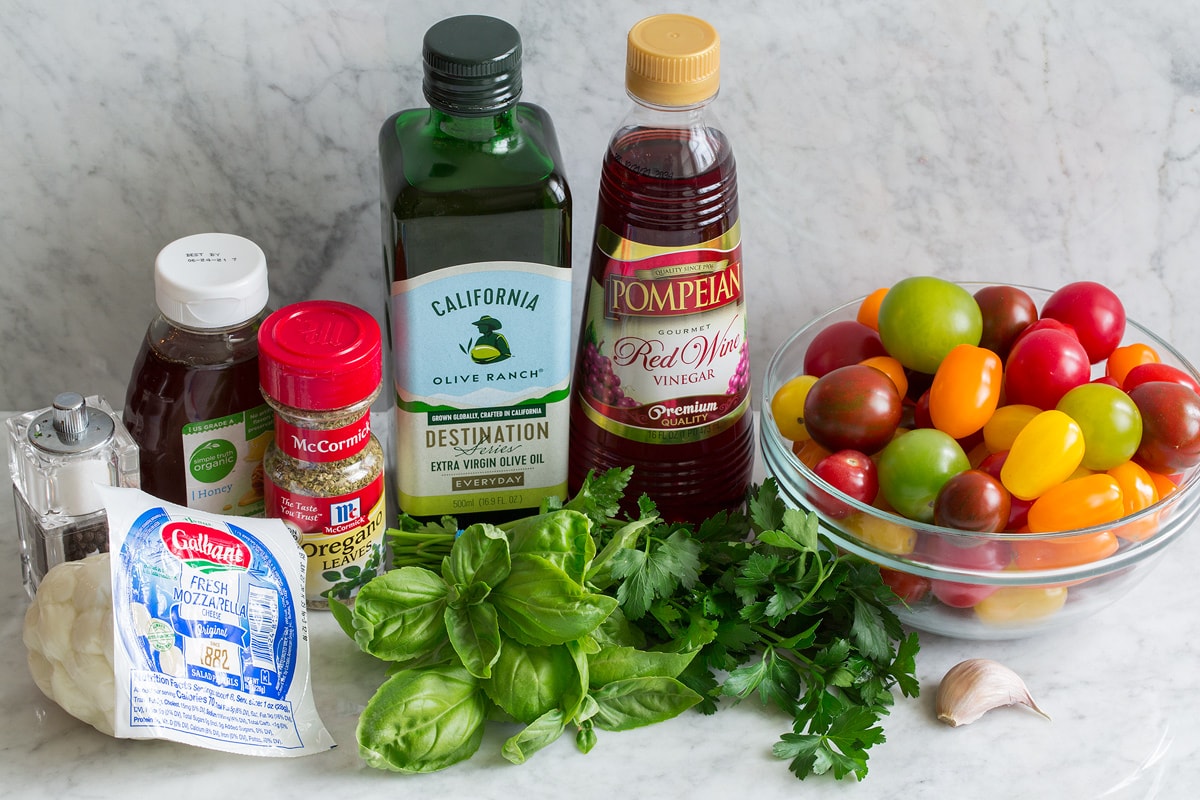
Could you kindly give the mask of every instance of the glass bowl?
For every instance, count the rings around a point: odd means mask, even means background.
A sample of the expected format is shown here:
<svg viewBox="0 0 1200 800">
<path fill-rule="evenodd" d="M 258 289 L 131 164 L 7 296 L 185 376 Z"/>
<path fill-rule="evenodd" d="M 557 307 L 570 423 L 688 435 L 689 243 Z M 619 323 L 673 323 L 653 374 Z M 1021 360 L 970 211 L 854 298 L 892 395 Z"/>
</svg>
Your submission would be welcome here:
<svg viewBox="0 0 1200 800">
<path fill-rule="evenodd" d="M 1200 510 L 1200 467 L 1172 476 L 1179 488 L 1147 508 L 1106 525 L 1052 533 L 977 533 L 925 524 L 858 501 L 824 481 L 794 453 L 793 443 L 781 435 L 771 412 L 771 399 L 782 384 L 803 372 L 804 354 L 817 333 L 834 322 L 855 319 L 862 297 L 825 313 L 789 336 L 774 353 L 765 372 L 760 437 L 766 472 L 777 480 L 785 503 L 817 513 L 823 533 L 838 547 L 877 563 L 904 603 L 895 608 L 903 623 L 915 629 L 957 638 L 984 640 L 1018 638 L 1042 633 L 1083 619 L 1117 600 L 1147 575 L 1165 550 L 1191 526 Z M 1177 367 L 1200 383 L 1200 373 L 1174 348 L 1140 324 L 1128 319 L 1122 345 L 1140 341 L 1156 350 L 1162 362 Z M 1014 548 L 1032 548 L 1065 555 L 1037 561 L 1047 568 L 1017 568 Z M 1087 543 L 1116 535 L 1117 550 L 1092 561 L 1070 555 L 1087 551 Z M 1052 292 L 1019 285 L 1040 308 Z M 988 283 L 961 283 L 972 295 Z M 1093 367 L 1094 377 L 1102 374 L 1102 364 Z"/>
</svg>

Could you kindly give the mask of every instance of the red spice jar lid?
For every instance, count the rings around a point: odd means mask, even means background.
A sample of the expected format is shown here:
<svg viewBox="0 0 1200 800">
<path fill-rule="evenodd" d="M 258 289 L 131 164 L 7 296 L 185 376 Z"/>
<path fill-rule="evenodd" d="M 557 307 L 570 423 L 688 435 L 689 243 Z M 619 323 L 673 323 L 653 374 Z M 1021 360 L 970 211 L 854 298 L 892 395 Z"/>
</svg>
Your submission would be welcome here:
<svg viewBox="0 0 1200 800">
<path fill-rule="evenodd" d="M 372 316 L 356 306 L 336 301 L 315 300 L 296 303 L 275 311 L 264 320 L 258 332 L 260 382 L 263 392 L 272 400 L 293 408 L 313 410 L 329 410 L 353 405 L 373 396 L 379 387 L 382 375 L 381 329 Z"/>
</svg>

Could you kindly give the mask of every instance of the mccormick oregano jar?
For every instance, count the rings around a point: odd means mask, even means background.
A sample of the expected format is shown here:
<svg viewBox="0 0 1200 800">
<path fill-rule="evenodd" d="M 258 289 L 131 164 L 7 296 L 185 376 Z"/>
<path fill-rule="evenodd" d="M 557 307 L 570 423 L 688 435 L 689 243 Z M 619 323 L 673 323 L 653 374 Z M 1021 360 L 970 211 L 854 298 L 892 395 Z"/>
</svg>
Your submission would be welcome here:
<svg viewBox="0 0 1200 800">
<path fill-rule="evenodd" d="M 262 392 L 275 414 L 275 436 L 264 457 L 264 484 L 267 516 L 281 518 L 292 530 L 308 558 L 306 589 L 309 609 L 327 609 L 331 600 L 346 600 L 383 569 L 385 524 L 384 453 L 370 426 L 370 405 L 379 393 L 382 375 L 381 335 L 378 325 L 370 315 L 355 306 L 333 301 L 306 301 L 285 307 L 269 315 L 259 330 L 259 369 Z"/>
</svg>

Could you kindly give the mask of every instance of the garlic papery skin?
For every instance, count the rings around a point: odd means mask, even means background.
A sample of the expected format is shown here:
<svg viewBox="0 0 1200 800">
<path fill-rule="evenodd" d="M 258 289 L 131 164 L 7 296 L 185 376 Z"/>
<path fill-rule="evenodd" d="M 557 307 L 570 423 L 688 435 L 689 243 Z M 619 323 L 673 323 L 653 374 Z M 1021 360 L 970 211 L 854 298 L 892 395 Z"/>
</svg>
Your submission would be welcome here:
<svg viewBox="0 0 1200 800">
<path fill-rule="evenodd" d="M 972 723 L 994 708 L 1018 704 L 1025 705 L 1047 719 L 1048 715 L 1037 706 L 1020 676 L 1008 667 L 993 660 L 976 658 L 961 662 L 950 669 L 943 678 L 938 689 L 935 703 L 938 720 L 955 727 Z"/>
</svg>

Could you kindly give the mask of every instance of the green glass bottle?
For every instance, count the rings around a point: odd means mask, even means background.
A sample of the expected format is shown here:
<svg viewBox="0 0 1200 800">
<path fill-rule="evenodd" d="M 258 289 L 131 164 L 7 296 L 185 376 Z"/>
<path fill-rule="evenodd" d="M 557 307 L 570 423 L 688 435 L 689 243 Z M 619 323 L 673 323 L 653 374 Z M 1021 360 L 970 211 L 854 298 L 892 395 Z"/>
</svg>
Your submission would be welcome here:
<svg viewBox="0 0 1200 800">
<path fill-rule="evenodd" d="M 424 93 L 430 107 L 401 111 L 385 121 L 380 136 L 382 227 L 396 401 L 394 437 L 396 497 L 401 510 L 417 518 L 456 516 L 463 525 L 476 520 L 495 521 L 530 513 L 546 496 L 566 494 L 571 311 L 571 199 L 551 118 L 541 107 L 520 102 L 522 39 L 510 24 L 490 17 L 473 15 L 446 19 L 429 28 L 423 41 Z"/>
</svg>

